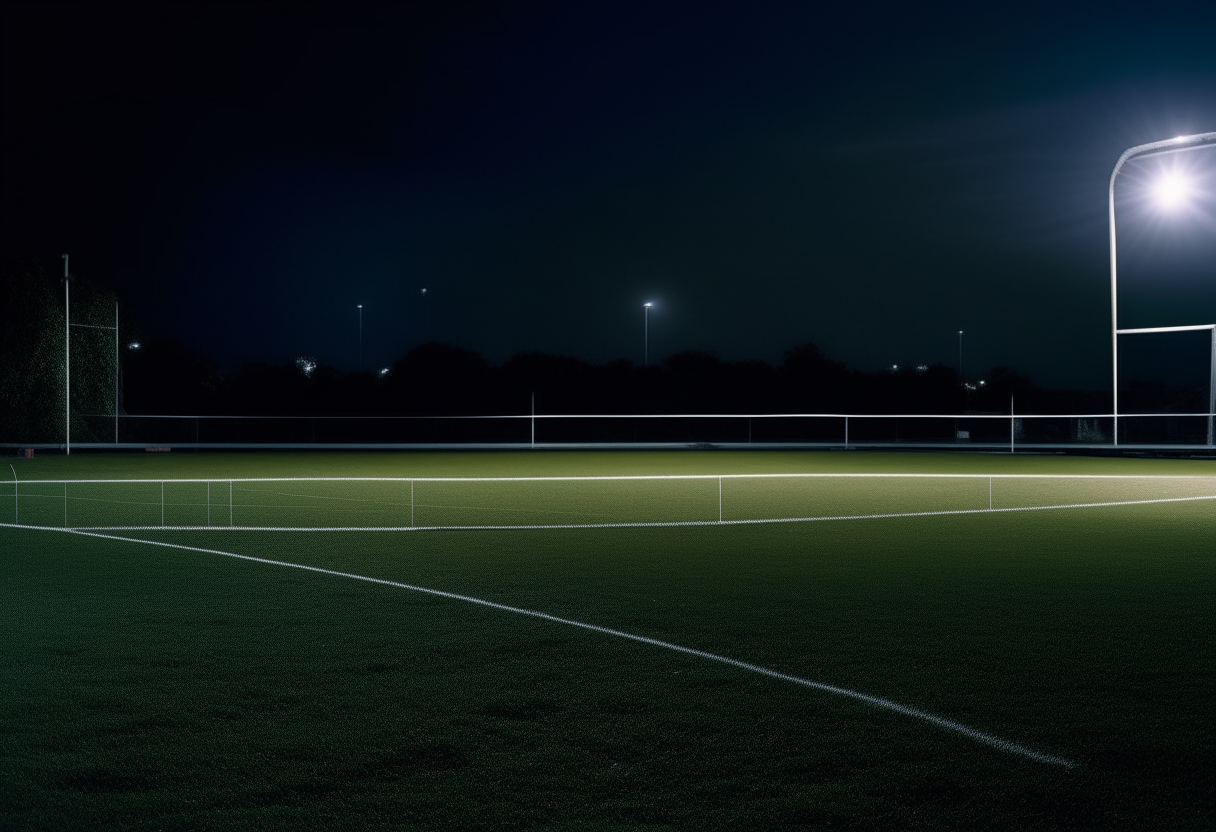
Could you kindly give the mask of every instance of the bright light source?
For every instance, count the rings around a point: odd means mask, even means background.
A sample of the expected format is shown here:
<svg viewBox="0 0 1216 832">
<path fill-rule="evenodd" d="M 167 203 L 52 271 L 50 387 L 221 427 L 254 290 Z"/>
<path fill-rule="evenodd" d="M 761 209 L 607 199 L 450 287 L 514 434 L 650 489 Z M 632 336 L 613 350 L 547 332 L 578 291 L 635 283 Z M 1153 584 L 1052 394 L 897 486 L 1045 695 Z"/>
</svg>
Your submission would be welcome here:
<svg viewBox="0 0 1216 832">
<path fill-rule="evenodd" d="M 379 376 L 382 377 L 389 373 L 389 368 L 385 367 L 387 368 L 382 368 L 379 372 Z"/>
<path fill-rule="evenodd" d="M 1189 194 L 1190 186 L 1186 178 L 1177 173 L 1169 173 L 1162 176 L 1157 182 L 1154 188 L 1154 194 L 1158 204 L 1167 209 L 1171 209 L 1183 203 Z"/>
<path fill-rule="evenodd" d="M 311 377 L 317 366 L 316 362 L 314 359 L 306 357 L 300 357 L 295 360 L 296 365 L 305 377 Z"/>
<path fill-rule="evenodd" d="M 646 302 L 643 307 L 650 308 L 654 305 L 650 302 Z"/>
<path fill-rule="evenodd" d="M 139 350 L 141 346 L 140 342 L 134 341 L 128 344 L 128 348 L 131 350 Z"/>
</svg>

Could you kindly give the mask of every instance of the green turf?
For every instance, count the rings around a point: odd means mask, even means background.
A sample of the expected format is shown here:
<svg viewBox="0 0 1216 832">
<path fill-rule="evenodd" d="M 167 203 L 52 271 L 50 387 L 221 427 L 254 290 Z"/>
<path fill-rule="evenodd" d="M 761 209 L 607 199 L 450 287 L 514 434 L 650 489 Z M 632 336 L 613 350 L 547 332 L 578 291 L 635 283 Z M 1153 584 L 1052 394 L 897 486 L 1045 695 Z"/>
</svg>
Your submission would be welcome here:
<svg viewBox="0 0 1216 832">
<path fill-rule="evenodd" d="M 1085 509 L 730 527 L 369 533 L 138 532 L 140 537 L 324 567 L 470 595 L 656 638 L 898 701 L 1079 764 L 1068 770 L 1015 757 L 893 713 L 697 658 L 547 622 L 389 587 L 200 553 L 45 531 L 0 529 L 0 701 L 0 829 L 567 829 L 683 828 L 688 829 L 1201 829 L 1210 821 L 1216 740 L 1212 716 L 1216 514 L 1210 501 Z M 777 470 L 935 470 L 1051 472 L 1213 474 L 1212 463 L 870 454 L 545 455 L 302 456 L 48 459 L 41 478 L 133 476 L 230 476 L 246 464 L 264 476 L 453 475 L 759 472 Z"/>
</svg>

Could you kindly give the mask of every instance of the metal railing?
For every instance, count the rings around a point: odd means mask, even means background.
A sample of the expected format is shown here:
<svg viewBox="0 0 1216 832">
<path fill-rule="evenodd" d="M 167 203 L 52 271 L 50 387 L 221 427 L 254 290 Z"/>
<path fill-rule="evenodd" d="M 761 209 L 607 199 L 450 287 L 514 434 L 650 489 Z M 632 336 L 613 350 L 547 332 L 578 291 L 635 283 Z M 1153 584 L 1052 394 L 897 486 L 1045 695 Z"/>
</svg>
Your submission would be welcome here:
<svg viewBox="0 0 1216 832">
<path fill-rule="evenodd" d="M 936 414 L 748 413 L 740 414 L 518 414 L 482 416 L 272 416 L 120 415 L 116 441 L 107 441 L 115 418 L 111 415 L 79 416 L 83 423 L 92 418 L 98 421 L 97 431 L 75 430 L 74 435 L 106 432 L 106 441 L 72 442 L 83 449 L 123 449 L 157 447 L 189 449 L 281 448 L 286 449 L 638 446 L 784 446 L 854 448 L 885 447 L 938 447 L 1019 450 L 1115 447 L 1113 413 L 1068 414 L 1008 414 L 986 413 Z M 1185 450 L 1213 449 L 1213 413 L 1132 414 L 1120 413 L 1120 449 L 1133 450 L 1146 447 Z M 7 447 L 62 449 L 63 443 L 0 443 Z"/>
</svg>

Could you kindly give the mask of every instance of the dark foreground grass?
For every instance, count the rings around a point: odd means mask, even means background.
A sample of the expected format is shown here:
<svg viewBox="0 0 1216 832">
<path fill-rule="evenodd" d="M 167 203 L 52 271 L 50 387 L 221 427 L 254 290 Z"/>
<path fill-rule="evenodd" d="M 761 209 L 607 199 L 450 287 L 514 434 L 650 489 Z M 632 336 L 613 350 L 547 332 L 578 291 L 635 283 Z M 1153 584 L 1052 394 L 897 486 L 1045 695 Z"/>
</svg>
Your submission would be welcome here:
<svg viewBox="0 0 1216 832">
<path fill-rule="evenodd" d="M 544 621 L 384 586 L 200 553 L 44 531 L 0 529 L 3 708 L 0 712 L 0 828 L 25 829 L 1202 829 L 1214 814 L 1213 660 L 1216 514 L 1207 502 L 1025 513 L 721 528 L 419 533 L 140 533 L 149 538 L 307 564 L 466 594 L 645 635 L 899 701 L 1078 764 L 1070 770 L 1012 756 L 894 713 L 700 659 Z"/>
</svg>

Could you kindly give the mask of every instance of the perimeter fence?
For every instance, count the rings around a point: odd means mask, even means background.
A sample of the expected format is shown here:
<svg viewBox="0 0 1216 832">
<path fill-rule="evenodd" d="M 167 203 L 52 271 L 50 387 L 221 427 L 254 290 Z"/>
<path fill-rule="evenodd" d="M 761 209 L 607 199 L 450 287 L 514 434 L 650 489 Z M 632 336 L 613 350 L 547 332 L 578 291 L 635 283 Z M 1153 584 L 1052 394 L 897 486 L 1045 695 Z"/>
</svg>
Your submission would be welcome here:
<svg viewBox="0 0 1216 832">
<path fill-rule="evenodd" d="M 815 414 L 732 414 L 612 415 L 544 414 L 477 416 L 174 416 L 170 415 L 80 416 L 84 424 L 72 434 L 99 440 L 75 442 L 76 447 L 139 446 L 216 447 L 301 447 L 493 445 L 528 446 L 572 444 L 760 444 L 858 447 L 881 445 L 981 445 L 1007 447 L 1066 446 L 1089 447 L 1112 443 L 1114 417 L 1109 414 L 1058 415 L 967 413 L 951 415 Z M 1181 414 L 1120 414 L 1119 421 L 1120 445 L 1214 446 L 1214 414 L 1185 413 Z"/>
<path fill-rule="evenodd" d="M 451 529 L 742 523 L 937 513 L 998 511 L 1192 500 L 1216 500 L 1216 476 L 890 474 L 731 474 L 725 475 L 496 478 L 303 478 L 119 480 L 46 480 L 0 483 L 0 517 L 22 526 L 111 529 Z"/>
</svg>

